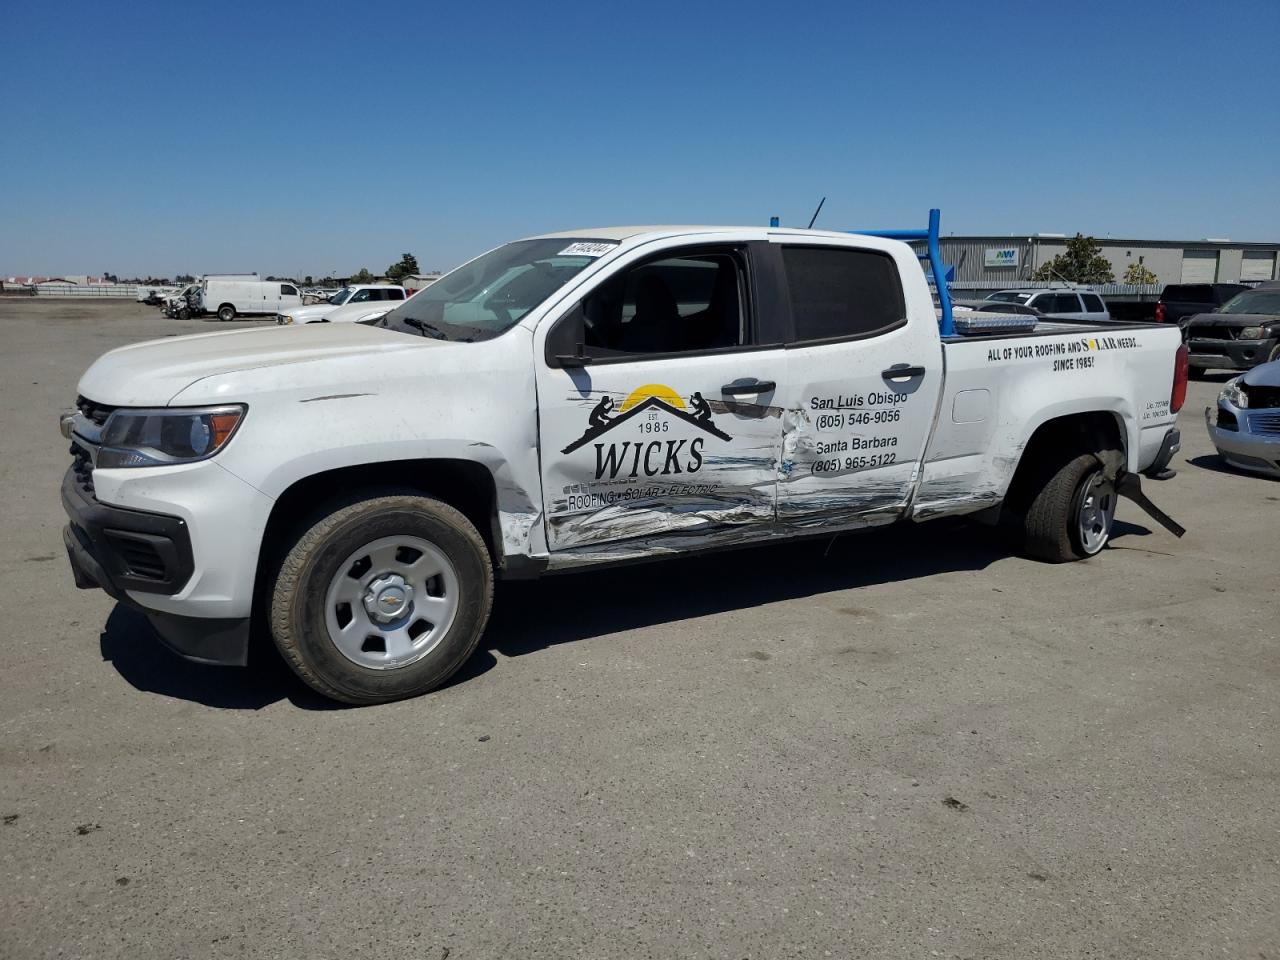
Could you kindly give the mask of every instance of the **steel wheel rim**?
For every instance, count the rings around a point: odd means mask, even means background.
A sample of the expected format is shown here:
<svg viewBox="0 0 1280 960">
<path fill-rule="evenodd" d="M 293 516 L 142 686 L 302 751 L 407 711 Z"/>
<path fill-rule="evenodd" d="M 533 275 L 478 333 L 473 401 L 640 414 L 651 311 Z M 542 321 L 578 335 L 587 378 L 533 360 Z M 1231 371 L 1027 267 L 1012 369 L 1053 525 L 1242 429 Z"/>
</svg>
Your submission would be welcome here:
<svg viewBox="0 0 1280 960">
<path fill-rule="evenodd" d="M 352 552 L 332 575 L 326 595 L 325 622 L 331 642 L 345 658 L 367 669 L 388 670 L 403 668 L 430 654 L 448 633 L 458 612 L 460 588 L 457 570 L 444 552 L 431 542 L 417 536 L 399 536 L 377 539 Z"/>
<path fill-rule="evenodd" d="M 1115 512 L 1117 496 L 1113 485 L 1099 469 L 1088 477 L 1081 488 L 1076 508 L 1077 530 L 1081 545 L 1086 554 L 1093 555 L 1100 551 L 1108 540 Z"/>
</svg>

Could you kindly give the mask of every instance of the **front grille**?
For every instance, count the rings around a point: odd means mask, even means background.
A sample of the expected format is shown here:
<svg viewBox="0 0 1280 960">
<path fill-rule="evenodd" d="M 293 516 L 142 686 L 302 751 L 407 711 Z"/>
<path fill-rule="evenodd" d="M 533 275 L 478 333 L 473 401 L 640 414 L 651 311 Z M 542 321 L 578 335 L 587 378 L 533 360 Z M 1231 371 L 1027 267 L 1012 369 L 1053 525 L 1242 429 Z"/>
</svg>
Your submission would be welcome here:
<svg viewBox="0 0 1280 960">
<path fill-rule="evenodd" d="M 104 534 L 109 543 L 126 566 L 128 575 L 157 581 L 166 579 L 166 565 L 152 540 L 144 535 L 108 530 Z"/>
<path fill-rule="evenodd" d="M 77 443 L 73 443 L 69 449 L 73 459 L 72 469 L 78 485 L 83 492 L 90 496 L 94 495 L 93 472 L 93 466 L 87 451 Z"/>
<path fill-rule="evenodd" d="M 1231 327 L 1199 326 L 1192 325 L 1189 330 L 1189 338 L 1194 339 L 1223 340 L 1236 340 L 1236 329 Z"/>
<path fill-rule="evenodd" d="M 76 406 L 83 415 L 97 426 L 103 426 L 110 414 L 118 408 L 113 406 L 96 403 L 82 396 L 77 396 Z"/>
<path fill-rule="evenodd" d="M 1248 418 L 1250 432 L 1257 434 L 1280 436 L 1280 412 L 1274 413 L 1251 413 Z"/>
<path fill-rule="evenodd" d="M 1280 408 L 1280 387 L 1270 386 L 1254 386 L 1241 383 L 1240 388 L 1248 399 L 1248 406 L 1252 409 L 1259 409 Z"/>
</svg>

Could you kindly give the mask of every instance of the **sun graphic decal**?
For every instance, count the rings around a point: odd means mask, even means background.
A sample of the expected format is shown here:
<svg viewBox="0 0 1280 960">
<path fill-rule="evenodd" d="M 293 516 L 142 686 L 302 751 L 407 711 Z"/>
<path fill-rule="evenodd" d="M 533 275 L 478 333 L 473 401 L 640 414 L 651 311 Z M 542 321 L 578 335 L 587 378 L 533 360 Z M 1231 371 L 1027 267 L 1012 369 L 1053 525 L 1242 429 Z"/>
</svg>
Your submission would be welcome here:
<svg viewBox="0 0 1280 960">
<path fill-rule="evenodd" d="M 651 398 L 657 398 L 670 407 L 681 410 L 687 409 L 683 398 L 670 387 L 659 384 L 647 384 L 633 390 L 622 403 L 618 409 L 618 413 L 623 413 Z"/>
<path fill-rule="evenodd" d="M 613 397 L 603 396 L 590 411 L 587 428 L 581 437 L 564 448 L 561 453 L 568 454 L 648 409 L 663 412 L 728 442 L 731 436 L 714 425 L 711 407 L 698 391 L 687 401 L 671 387 L 660 384 L 647 384 L 634 389 L 616 408 Z"/>
</svg>

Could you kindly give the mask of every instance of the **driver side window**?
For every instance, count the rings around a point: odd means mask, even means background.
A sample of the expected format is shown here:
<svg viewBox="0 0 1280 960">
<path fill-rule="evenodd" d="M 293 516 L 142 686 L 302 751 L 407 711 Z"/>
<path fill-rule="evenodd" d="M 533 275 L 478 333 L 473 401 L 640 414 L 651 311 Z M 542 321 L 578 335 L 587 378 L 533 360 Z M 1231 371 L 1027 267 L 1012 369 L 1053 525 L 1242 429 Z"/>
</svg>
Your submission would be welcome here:
<svg viewBox="0 0 1280 960">
<path fill-rule="evenodd" d="M 684 353 L 737 347 L 746 344 L 745 278 L 740 255 L 732 250 L 709 250 L 639 263 L 619 273 L 594 290 L 566 320 L 580 326 L 580 337 L 588 356 L 601 359 L 623 358 L 636 355 Z"/>
<path fill-rule="evenodd" d="M 369 300 L 372 292 L 368 289 L 359 291 L 352 296 L 348 302 L 355 303 L 365 302 Z"/>
</svg>

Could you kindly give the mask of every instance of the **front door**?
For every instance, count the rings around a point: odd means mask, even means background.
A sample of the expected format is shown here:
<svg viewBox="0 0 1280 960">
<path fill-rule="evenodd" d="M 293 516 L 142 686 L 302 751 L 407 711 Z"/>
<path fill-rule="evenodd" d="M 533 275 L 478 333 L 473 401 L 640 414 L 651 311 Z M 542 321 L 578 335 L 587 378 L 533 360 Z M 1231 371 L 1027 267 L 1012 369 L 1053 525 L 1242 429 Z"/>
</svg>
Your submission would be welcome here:
<svg viewBox="0 0 1280 960">
<path fill-rule="evenodd" d="M 857 527 L 889 522 L 901 516 L 911 496 L 930 433 L 943 376 L 941 347 L 930 302 L 907 304 L 901 278 L 903 271 L 921 269 L 905 254 L 847 246 L 785 243 L 778 246 L 792 317 L 785 391 L 779 399 L 786 412 L 778 498 L 779 523 L 795 527 Z"/>
<path fill-rule="evenodd" d="M 748 244 L 672 248 L 623 262 L 552 323 L 537 363 L 542 475 L 548 544 L 553 554 L 628 556 L 687 549 L 763 535 L 774 523 L 777 468 L 781 442 L 781 412 L 777 402 L 787 361 L 781 345 L 761 348 L 761 327 L 751 295 Z"/>
</svg>

